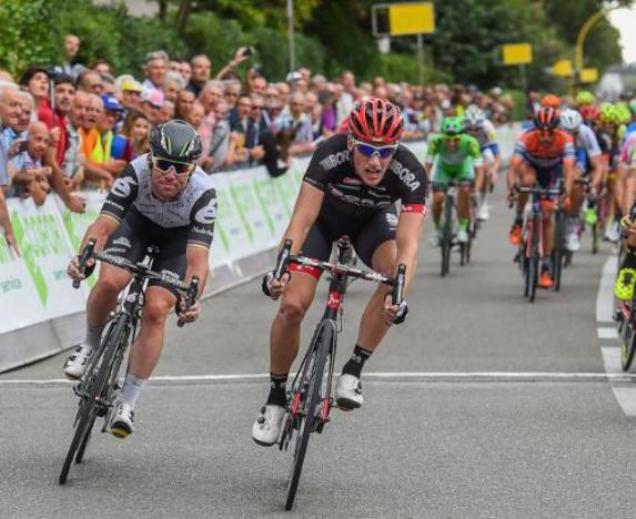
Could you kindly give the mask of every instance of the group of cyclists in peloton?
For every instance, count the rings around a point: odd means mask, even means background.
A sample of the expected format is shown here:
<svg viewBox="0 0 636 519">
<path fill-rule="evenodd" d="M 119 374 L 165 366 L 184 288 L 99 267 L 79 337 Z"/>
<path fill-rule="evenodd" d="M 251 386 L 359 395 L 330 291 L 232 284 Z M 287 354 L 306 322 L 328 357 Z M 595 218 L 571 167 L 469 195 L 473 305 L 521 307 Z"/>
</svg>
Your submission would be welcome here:
<svg viewBox="0 0 636 519">
<path fill-rule="evenodd" d="M 406 293 L 415 277 L 418 251 L 426 211 L 425 202 L 430 177 L 433 193 L 433 244 L 439 243 L 439 228 L 444 192 L 450 180 L 458 185 L 456 241 L 467 241 L 471 213 L 484 222 L 490 216 L 486 197 L 502 164 L 493 126 L 477 106 L 469 106 L 461 116 L 443 118 L 440 133 L 430 137 L 424 166 L 400 141 L 404 124 L 399 108 L 385 99 L 368 97 L 358 102 L 340 132 L 324 141 L 314 153 L 304 177 L 290 222 L 281 242 L 292 240 L 292 253 L 327 261 L 334 242 L 344 235 L 348 236 L 362 262 L 381 274 L 394 277 L 398 263 L 406 265 Z M 96 221 L 87 230 L 82 245 L 95 238 L 97 249 L 138 262 L 149 244 L 159 246 L 156 267 L 188 282 L 197 275 L 200 295 L 205 289 L 216 214 L 216 194 L 207 175 L 195 164 L 201 153 L 201 139 L 189 124 L 174 119 L 152 130 L 149 153 L 132 161 L 114 184 Z M 597 104 L 592 94 L 582 93 L 577 97 L 578 109 L 561 107 L 557 96 L 546 95 L 531 127 L 519 137 L 506 176 L 509 200 L 516 201 L 516 216 L 509 236 L 512 244 L 520 244 L 525 200 L 514 186 L 563 186 L 562 202 L 569 216 L 566 247 L 573 252 L 579 248 L 580 214 L 584 201 L 606 200 L 604 218 L 607 239 L 617 241 L 620 215 L 630 215 L 636 179 L 630 168 L 633 156 L 636 161 L 636 133 L 622 141 L 636 123 L 627 126 L 636 106 Z M 321 271 L 295 266 L 278 279 L 271 272 L 262 278 L 263 293 L 281 302 L 270 329 L 270 390 L 251 431 L 255 443 L 273 446 L 280 435 L 286 410 L 288 373 L 299 349 L 300 325 L 313 300 Z M 200 316 L 201 304 L 187 305 L 180 294 L 156 281 L 147 291 L 140 330 L 132 346 L 122 390 L 111 416 L 110 429 L 120 439 L 133 433 L 135 405 L 161 354 L 166 318 L 175 305 L 181 321 L 192 322 Z M 353 409 L 362 406 L 361 371 L 392 325 L 403 322 L 409 309 L 405 301 L 395 306 L 385 288 L 379 285 L 364 310 L 352 355 L 342 368 L 334 396 L 339 407 Z M 86 336 L 65 363 L 65 376 L 80 381 L 93 353 L 98 349 L 105 325 L 131 275 L 122 269 L 104 263 L 87 302 Z M 632 297 L 626 286 L 636 279 L 636 239 L 631 237 L 615 290 L 620 297 Z M 540 287 L 552 286 L 550 256 L 554 206 L 544 212 L 544 255 Z M 68 273 L 75 281 L 87 277 L 76 256 L 69 264 Z M 588 191 L 575 179 L 589 177 Z M 636 227 L 626 220 L 625 227 L 636 237 Z"/>
</svg>

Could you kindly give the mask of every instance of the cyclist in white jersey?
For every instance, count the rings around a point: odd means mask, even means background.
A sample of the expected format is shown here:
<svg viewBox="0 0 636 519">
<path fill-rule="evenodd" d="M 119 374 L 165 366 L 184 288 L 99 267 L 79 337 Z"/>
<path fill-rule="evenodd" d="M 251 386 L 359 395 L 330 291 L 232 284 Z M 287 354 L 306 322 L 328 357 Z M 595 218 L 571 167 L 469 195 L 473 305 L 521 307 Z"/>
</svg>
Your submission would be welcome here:
<svg viewBox="0 0 636 519">
<path fill-rule="evenodd" d="M 160 249 L 152 269 L 172 274 L 189 282 L 194 275 L 200 278 L 199 291 L 203 292 L 208 273 L 208 259 L 216 214 L 216 195 L 207 175 L 196 165 L 202 150 L 200 137 L 185 121 L 173 120 L 155 128 L 151 134 L 149 154 L 142 155 L 129 164 L 113 185 L 99 216 L 84 235 L 82 249 L 91 237 L 96 239 L 96 249 L 136 262 L 142 259 L 149 245 L 156 245 Z M 176 293 L 158 283 L 151 282 L 146 292 L 139 333 L 132 345 L 127 372 L 120 399 L 115 406 L 110 424 L 111 432 L 121 439 L 133 433 L 134 407 L 145 383 L 158 363 L 163 345 L 166 317 L 178 301 L 180 319 L 190 323 L 199 317 L 200 303 L 188 308 Z M 102 333 L 110 314 L 115 308 L 118 295 L 131 279 L 131 273 L 104 262 L 101 267 L 97 283 L 92 289 L 87 302 L 87 328 L 85 338 L 64 365 L 64 374 L 73 380 L 81 377 L 93 352 L 99 347 Z M 69 276 L 77 280 L 85 278 L 79 269 L 78 257 L 74 257 L 67 268 Z"/>
</svg>

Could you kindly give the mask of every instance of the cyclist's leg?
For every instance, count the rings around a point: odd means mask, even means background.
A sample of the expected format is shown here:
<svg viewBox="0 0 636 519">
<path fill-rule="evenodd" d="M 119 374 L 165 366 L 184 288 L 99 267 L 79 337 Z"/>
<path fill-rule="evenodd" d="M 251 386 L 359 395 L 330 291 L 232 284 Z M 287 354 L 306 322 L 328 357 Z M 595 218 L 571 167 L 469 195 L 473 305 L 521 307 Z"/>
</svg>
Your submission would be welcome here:
<svg viewBox="0 0 636 519">
<path fill-rule="evenodd" d="M 444 195 L 449 179 L 450 181 L 451 176 L 447 168 L 438 160 L 435 165 L 432 177 L 433 193 L 433 218 L 436 229 L 440 228 L 439 227 L 443 206 Z"/>
<path fill-rule="evenodd" d="M 628 233 L 623 242 L 625 249 L 625 254 L 621 264 L 619 270 L 614 287 L 614 294 L 619 300 L 626 301 L 632 301 L 634 294 L 634 287 L 636 280 L 636 235 Z M 636 204 L 634 204 L 629 213 L 629 220 L 636 223 Z"/>
<path fill-rule="evenodd" d="M 300 339 L 300 326 L 306 312 L 312 303 L 320 276 L 320 270 L 308 267 L 292 266 L 290 279 L 282 295 L 280 306 L 272 323 L 270 333 L 270 390 L 266 401 L 252 427 L 252 438 L 258 445 L 271 446 L 278 440 L 282 430 L 287 399 L 286 384 L 291 366 L 298 352 Z M 328 260 L 332 247 L 333 237 L 324 224 L 316 221 L 309 231 L 301 250 L 301 254 L 321 260 Z"/>
<path fill-rule="evenodd" d="M 630 214 L 630 211 L 634 204 L 635 197 L 636 191 L 636 169 L 630 168 L 627 171 L 625 181 L 625 186 L 623 198 L 623 204 L 622 206 L 624 214 Z"/>
<path fill-rule="evenodd" d="M 359 381 L 364 364 L 378 346 L 389 328 L 385 323 L 384 314 L 384 301 L 387 291 L 385 286 L 379 285 L 366 306 L 360 323 L 358 337 L 351 356 L 343 368 L 337 384 L 335 394 L 338 405 L 344 408 L 359 408 L 363 403 L 362 389 Z M 395 239 L 395 235 L 398 219 L 393 207 L 378 214 L 358 233 L 354 240 L 354 245 L 361 260 L 376 271 L 388 276 L 394 276 L 397 258 L 397 247 Z"/>
<path fill-rule="evenodd" d="M 163 347 L 164 339 L 166 318 L 173 308 L 177 299 L 171 291 L 161 286 L 149 286 L 146 291 L 144 307 L 141 316 L 141 324 L 139 333 L 132 346 L 129 359 L 128 372 L 138 378 L 144 380 L 149 378 L 157 365 Z"/>
<path fill-rule="evenodd" d="M 457 207 L 460 229 L 466 230 L 470 216 L 470 210 L 472 187 L 475 181 L 475 169 L 472 159 L 466 157 L 455 179 L 461 183 L 458 189 Z M 483 175 L 481 175 L 479 179 L 483 179 Z"/>
<path fill-rule="evenodd" d="M 549 288 L 552 284 L 551 272 L 552 268 L 551 256 L 554 243 L 554 216 L 556 208 L 556 199 L 551 199 L 542 201 L 543 222 L 542 220 L 543 241 L 542 245 L 543 253 L 542 276 L 540 283 L 544 288 Z M 537 169 L 537 182 L 542 188 L 551 189 L 558 187 L 562 178 L 561 165 L 549 168 Z"/>
<path fill-rule="evenodd" d="M 71 379 L 80 379 L 92 353 L 99 348 L 102 332 L 109 318 L 109 313 L 115 309 L 118 295 L 131 279 L 131 275 L 126 270 L 104 263 L 101 266 L 97 282 L 90 292 L 87 300 L 86 313 L 86 330 L 85 337 L 77 348 L 73 351 L 64 364 L 64 374 Z M 139 257 L 143 249 L 143 240 L 139 238 L 138 225 L 133 214 L 128 214 L 109 238 L 104 250 L 114 256 L 124 256 L 134 260 Z"/>
</svg>

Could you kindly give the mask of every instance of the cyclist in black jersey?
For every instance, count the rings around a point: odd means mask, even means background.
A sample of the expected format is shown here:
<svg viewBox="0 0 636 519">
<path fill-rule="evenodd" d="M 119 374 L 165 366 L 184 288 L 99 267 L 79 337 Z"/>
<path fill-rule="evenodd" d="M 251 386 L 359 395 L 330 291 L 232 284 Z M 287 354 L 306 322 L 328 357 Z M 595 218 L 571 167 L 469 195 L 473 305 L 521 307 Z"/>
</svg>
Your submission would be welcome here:
<svg viewBox="0 0 636 519">
<path fill-rule="evenodd" d="M 188 123 L 174 119 L 154 129 L 150 141 L 151 153 L 140 156 L 128 165 L 120 178 L 115 181 L 98 217 L 85 234 L 81 248 L 92 238 L 96 238 L 96 249 L 136 262 L 142 259 L 149 244 L 158 246 L 159 253 L 153 269 L 190 281 L 194 275 L 200 278 L 199 291 L 203 292 L 208 273 L 208 260 L 216 214 L 216 195 L 207 175 L 195 165 L 202 149 L 200 137 Z M 179 295 L 157 282 L 147 289 L 142 315 L 140 331 L 131 349 L 129 363 L 120 401 L 115 405 L 110 429 L 119 431 L 118 437 L 124 437 L 133 432 L 133 411 L 144 384 L 156 366 L 162 349 L 166 316 L 177 303 Z M 131 279 L 131 273 L 105 263 L 101 265 L 98 281 L 91 291 L 87 304 L 87 329 L 85 338 L 66 362 L 64 372 L 69 378 L 77 379 L 81 377 L 91 355 L 99 347 L 101 335 L 110 313 L 115 308 L 118 295 Z M 182 301 L 179 307 L 179 317 L 186 322 L 196 321 L 200 312 L 199 302 L 188 309 Z M 68 275 L 76 280 L 85 278 L 79 270 L 78 257 L 74 257 L 68 267 Z"/>
<path fill-rule="evenodd" d="M 282 240 L 292 240 L 292 252 L 324 260 L 329 258 L 333 242 L 343 235 L 349 236 L 361 260 L 376 271 L 394 277 L 398 263 L 406 264 L 407 289 L 415 275 L 417 254 L 425 213 L 425 200 L 427 180 L 423 167 L 412 153 L 399 143 L 403 130 L 402 115 L 395 105 L 381 98 L 368 98 L 356 105 L 348 120 L 348 134 L 337 134 L 324 141 L 315 152 L 309 165 L 290 222 Z M 259 444 L 269 446 L 276 442 L 280 433 L 286 405 L 286 384 L 289 371 L 298 351 L 301 322 L 313 299 L 321 271 L 305 267 L 295 267 L 278 282 L 271 272 L 263 278 L 263 291 L 275 299 L 282 295 L 282 301 L 272 325 L 270 340 L 271 362 L 271 380 L 270 393 L 252 429 L 252 438 Z M 350 408 L 361 407 L 363 400 L 359 381 L 363 364 L 377 347 L 392 324 L 402 322 L 407 312 L 407 304 L 393 305 L 386 289 L 379 287 L 367 305 L 361 320 L 358 338 L 351 358 L 344 366 L 336 387 L 336 399 L 339 406 Z"/>
</svg>

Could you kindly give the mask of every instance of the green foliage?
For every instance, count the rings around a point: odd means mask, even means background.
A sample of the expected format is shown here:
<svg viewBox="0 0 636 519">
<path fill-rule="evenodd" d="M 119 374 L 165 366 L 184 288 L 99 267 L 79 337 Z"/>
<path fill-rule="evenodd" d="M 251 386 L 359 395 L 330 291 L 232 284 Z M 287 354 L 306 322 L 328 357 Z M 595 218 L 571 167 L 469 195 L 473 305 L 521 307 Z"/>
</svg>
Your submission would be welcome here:
<svg viewBox="0 0 636 519">
<path fill-rule="evenodd" d="M 52 3 L 46 0 L 13 0 L 9 1 L 0 1 L 0 68 L 6 69 L 16 76 L 20 74 L 28 65 L 49 63 L 52 56 L 56 56 L 57 50 L 55 38 L 51 36 L 56 34 L 54 25 L 49 22 L 54 16 L 55 9 Z"/>
<path fill-rule="evenodd" d="M 77 33 L 81 38 L 80 61 L 89 64 L 100 58 L 110 61 L 116 73 L 139 73 L 145 55 L 149 50 L 164 49 L 172 56 L 186 59 L 197 53 L 209 54 L 215 71 L 230 60 L 238 47 L 248 45 L 255 47 L 257 52 L 253 59 L 242 66 L 244 71 L 250 63 L 260 63 L 266 76 L 273 81 L 283 79 L 288 70 L 287 1 L 281 0 L 162 0 L 167 9 L 164 19 L 129 17 L 122 1 L 118 7 L 95 6 L 91 0 L 0 0 L 0 66 L 18 76 L 29 64 L 60 63 L 65 32 Z M 424 38 L 428 56 L 422 72 L 426 82 L 452 79 L 486 87 L 497 83 L 520 86 L 519 68 L 497 65 L 495 55 L 501 44 L 526 41 L 533 45 L 534 61 L 527 68 L 528 86 L 546 90 L 564 85 L 544 71 L 557 59 L 572 58 L 577 34 L 584 21 L 606 4 L 600 0 L 437 0 L 436 5 L 436 33 Z M 394 38 L 391 53 L 382 57 L 371 34 L 371 7 L 378 0 L 295 0 L 296 63 L 332 77 L 349 68 L 362 81 L 381 73 L 390 81 L 406 80 L 418 83 L 420 75 L 414 37 Z M 595 66 L 601 70 L 621 60 L 617 31 L 604 20 L 590 31 L 585 48 L 586 66 Z M 175 29 L 177 11 L 186 22 L 180 35 Z M 630 4 L 633 0 L 620 0 L 619 4 Z"/>
</svg>

